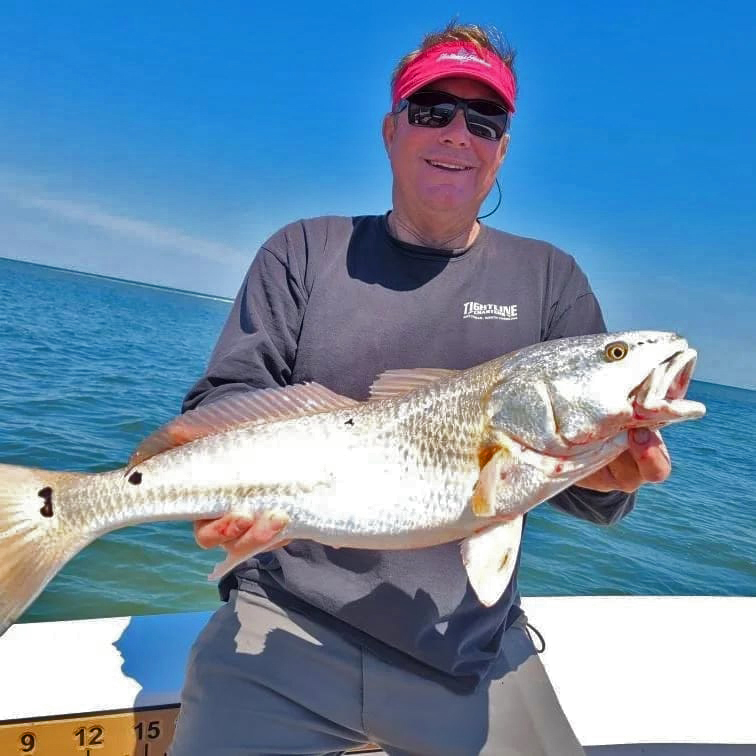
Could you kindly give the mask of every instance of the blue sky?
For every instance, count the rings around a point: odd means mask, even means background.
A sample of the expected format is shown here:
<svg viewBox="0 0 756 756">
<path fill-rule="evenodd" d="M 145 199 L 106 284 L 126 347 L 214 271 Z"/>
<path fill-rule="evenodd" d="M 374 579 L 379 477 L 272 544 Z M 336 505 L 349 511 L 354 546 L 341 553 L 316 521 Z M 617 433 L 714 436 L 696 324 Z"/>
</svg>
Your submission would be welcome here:
<svg viewBox="0 0 756 756">
<path fill-rule="evenodd" d="M 754 139 L 756 60 L 752 51 L 756 11 L 751 3 L 547 1 L 538 3 L 426 2 L 357 5 L 353 3 L 103 3 L 0 2 L 0 255 L 232 297 L 255 250 L 277 227 L 302 216 L 383 212 L 390 207 L 390 175 L 380 137 L 380 121 L 388 105 L 388 79 L 397 59 L 450 18 L 496 25 L 516 47 L 520 93 L 509 155 L 501 173 L 504 203 L 489 223 L 515 233 L 546 239 L 576 256 L 598 291 L 610 329 L 655 328 L 682 331 L 699 351 L 699 379 L 756 388 L 756 167 Z"/>
</svg>

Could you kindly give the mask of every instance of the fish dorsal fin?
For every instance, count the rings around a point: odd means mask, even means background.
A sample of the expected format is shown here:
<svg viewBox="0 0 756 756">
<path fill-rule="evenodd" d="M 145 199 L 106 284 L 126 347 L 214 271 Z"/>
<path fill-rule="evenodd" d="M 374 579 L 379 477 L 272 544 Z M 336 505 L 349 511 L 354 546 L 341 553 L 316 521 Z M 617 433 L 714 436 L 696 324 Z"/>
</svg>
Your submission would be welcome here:
<svg viewBox="0 0 756 756">
<path fill-rule="evenodd" d="M 204 407 L 189 411 L 175 418 L 161 427 L 142 442 L 131 456 L 128 465 L 129 469 L 162 452 L 204 437 L 218 434 L 236 427 L 279 421 L 339 409 L 352 408 L 360 403 L 355 400 L 335 393 L 315 382 L 277 388 L 260 389 L 256 391 L 236 393 L 218 400 Z"/>
<path fill-rule="evenodd" d="M 399 369 L 385 371 L 378 376 L 370 388 L 370 400 L 378 400 L 400 396 L 448 377 L 458 374 L 460 371 L 438 368 L 418 368 L 414 369 Z"/>
</svg>

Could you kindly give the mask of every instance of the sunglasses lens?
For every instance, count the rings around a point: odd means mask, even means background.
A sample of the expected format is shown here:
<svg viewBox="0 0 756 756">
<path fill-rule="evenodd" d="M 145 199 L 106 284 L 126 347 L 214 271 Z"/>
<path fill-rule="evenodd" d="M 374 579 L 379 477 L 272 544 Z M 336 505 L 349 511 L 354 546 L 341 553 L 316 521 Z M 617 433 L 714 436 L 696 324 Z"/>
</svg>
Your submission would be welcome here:
<svg viewBox="0 0 756 756">
<path fill-rule="evenodd" d="M 462 100 L 442 91 L 422 91 L 412 94 L 408 99 L 408 117 L 410 124 L 434 128 L 444 127 L 451 122 L 459 105 L 466 103 L 466 126 L 473 135 L 490 140 L 499 140 L 507 130 L 509 119 L 509 112 L 497 103 L 487 100 Z"/>
<path fill-rule="evenodd" d="M 509 116 L 508 111 L 496 103 L 485 100 L 473 100 L 468 103 L 467 114 L 467 124 L 471 133 L 480 137 L 492 140 L 499 140 L 507 129 Z"/>
<path fill-rule="evenodd" d="M 409 122 L 414 125 L 438 128 L 446 126 L 452 119 L 456 110 L 456 103 L 448 98 L 443 92 L 418 92 L 408 98 L 409 102 L 408 113 Z"/>
</svg>

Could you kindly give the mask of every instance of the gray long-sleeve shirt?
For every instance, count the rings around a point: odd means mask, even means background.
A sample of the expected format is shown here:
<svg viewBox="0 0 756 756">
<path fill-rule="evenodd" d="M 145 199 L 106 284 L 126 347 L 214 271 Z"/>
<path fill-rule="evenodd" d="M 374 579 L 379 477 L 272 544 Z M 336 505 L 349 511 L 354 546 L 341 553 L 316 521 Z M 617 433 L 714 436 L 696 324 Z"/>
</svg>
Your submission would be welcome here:
<svg viewBox="0 0 756 756">
<path fill-rule="evenodd" d="M 548 244 L 483 227 L 471 248 L 457 254 L 400 243 L 389 234 L 386 216 L 316 218 L 291 224 L 268 240 L 255 257 L 203 376 L 185 397 L 184 411 L 237 391 L 314 381 L 354 399 L 366 399 L 374 378 L 386 369 L 420 367 L 462 369 L 543 340 L 605 331 L 600 308 L 583 273 L 572 258 Z M 309 541 L 293 541 L 289 546 L 250 560 L 221 581 L 222 596 L 234 587 L 267 595 L 272 600 L 318 617 L 382 656 L 427 673 L 434 669 L 445 683 L 462 690 L 476 687 L 498 654 L 504 629 L 520 615 L 516 576 L 496 606 L 484 609 L 468 584 L 457 542 L 416 550 L 375 551 L 328 547 Z M 623 517 L 633 505 L 633 497 L 618 493 L 602 494 L 571 488 L 555 497 L 550 503 L 578 517 L 606 524 Z"/>
</svg>

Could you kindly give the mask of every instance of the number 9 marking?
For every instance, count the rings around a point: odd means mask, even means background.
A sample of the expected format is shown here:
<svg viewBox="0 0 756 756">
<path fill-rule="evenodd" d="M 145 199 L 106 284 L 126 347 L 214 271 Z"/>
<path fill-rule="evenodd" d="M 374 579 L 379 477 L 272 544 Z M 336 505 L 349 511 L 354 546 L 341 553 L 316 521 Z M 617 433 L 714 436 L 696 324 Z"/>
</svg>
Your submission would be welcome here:
<svg viewBox="0 0 756 756">
<path fill-rule="evenodd" d="M 21 745 L 20 750 L 23 753 L 31 753 L 35 750 L 36 746 L 36 735 L 32 732 L 26 732 L 21 735 L 20 740 Z"/>
</svg>

